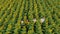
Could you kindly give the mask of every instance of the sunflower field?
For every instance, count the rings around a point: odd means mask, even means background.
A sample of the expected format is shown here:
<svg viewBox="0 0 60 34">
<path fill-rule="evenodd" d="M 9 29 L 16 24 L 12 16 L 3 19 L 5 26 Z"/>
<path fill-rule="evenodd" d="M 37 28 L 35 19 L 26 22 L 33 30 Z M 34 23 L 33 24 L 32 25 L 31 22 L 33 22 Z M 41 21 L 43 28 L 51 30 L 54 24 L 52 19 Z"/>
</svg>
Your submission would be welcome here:
<svg viewBox="0 0 60 34">
<path fill-rule="evenodd" d="M 60 34 L 60 0 L 0 0 L 0 34 Z"/>
</svg>

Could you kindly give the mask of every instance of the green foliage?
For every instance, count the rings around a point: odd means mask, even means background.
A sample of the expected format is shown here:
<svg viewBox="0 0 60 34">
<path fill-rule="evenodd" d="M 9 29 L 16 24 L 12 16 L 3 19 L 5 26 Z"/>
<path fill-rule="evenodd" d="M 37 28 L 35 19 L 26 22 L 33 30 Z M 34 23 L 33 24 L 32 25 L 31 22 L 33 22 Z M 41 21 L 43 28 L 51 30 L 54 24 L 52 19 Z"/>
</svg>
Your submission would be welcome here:
<svg viewBox="0 0 60 34">
<path fill-rule="evenodd" d="M 60 34 L 60 0 L 0 0 L 0 34 Z M 45 18 L 45 21 L 43 23 L 41 22 L 41 18 Z M 36 19 L 35 21 L 34 23 L 34 19 Z M 23 24 L 22 22 L 23 20 Z"/>
</svg>

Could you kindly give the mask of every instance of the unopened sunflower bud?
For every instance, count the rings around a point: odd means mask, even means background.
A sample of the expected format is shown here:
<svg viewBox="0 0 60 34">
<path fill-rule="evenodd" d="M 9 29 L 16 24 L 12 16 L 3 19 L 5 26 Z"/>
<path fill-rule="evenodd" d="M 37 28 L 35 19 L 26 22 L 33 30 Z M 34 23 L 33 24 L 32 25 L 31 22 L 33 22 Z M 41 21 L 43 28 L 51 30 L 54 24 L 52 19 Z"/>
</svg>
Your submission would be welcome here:
<svg viewBox="0 0 60 34">
<path fill-rule="evenodd" d="M 23 23 L 23 21 L 20 22 Z"/>
<path fill-rule="evenodd" d="M 42 24 L 45 20 L 45 18 L 41 18 L 41 22 Z"/>
<path fill-rule="evenodd" d="M 36 19 L 33 19 L 34 23 L 36 22 Z"/>
<path fill-rule="evenodd" d="M 22 22 L 21 20 L 21 26 L 24 26 L 25 25 L 23 20 Z"/>
</svg>

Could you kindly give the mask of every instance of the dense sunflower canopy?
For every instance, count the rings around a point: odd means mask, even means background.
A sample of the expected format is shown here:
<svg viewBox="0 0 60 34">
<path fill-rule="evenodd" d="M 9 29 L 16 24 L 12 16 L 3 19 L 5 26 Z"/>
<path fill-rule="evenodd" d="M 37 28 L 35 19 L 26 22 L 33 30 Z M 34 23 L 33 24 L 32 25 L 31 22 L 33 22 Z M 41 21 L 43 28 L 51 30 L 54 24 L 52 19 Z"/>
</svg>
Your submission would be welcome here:
<svg viewBox="0 0 60 34">
<path fill-rule="evenodd" d="M 60 0 L 0 0 L 0 34 L 60 34 Z"/>
</svg>

